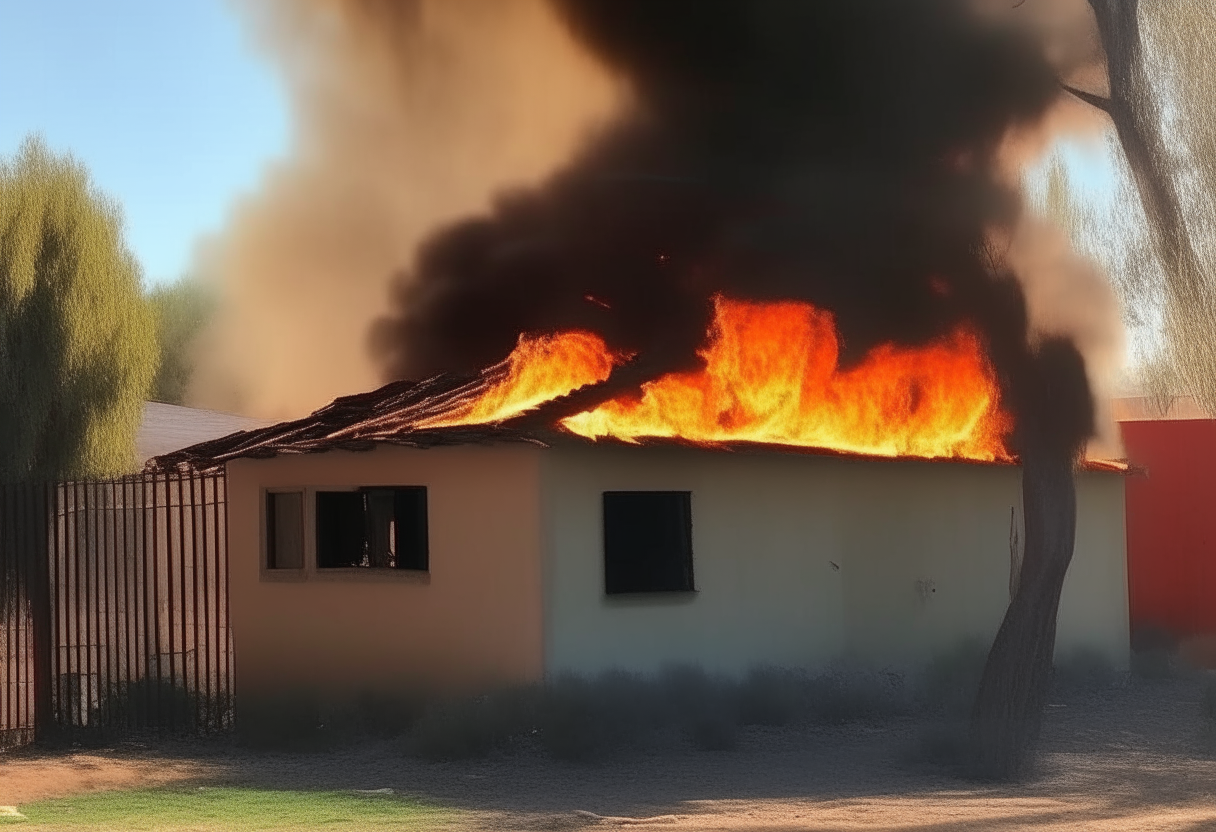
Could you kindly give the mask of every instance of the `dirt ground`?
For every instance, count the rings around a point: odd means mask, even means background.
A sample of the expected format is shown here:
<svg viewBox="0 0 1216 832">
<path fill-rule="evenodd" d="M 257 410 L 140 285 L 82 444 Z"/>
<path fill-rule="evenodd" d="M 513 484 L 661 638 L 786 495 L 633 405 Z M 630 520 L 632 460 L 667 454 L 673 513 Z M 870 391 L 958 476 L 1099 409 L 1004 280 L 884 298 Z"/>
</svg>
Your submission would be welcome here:
<svg viewBox="0 0 1216 832">
<path fill-rule="evenodd" d="M 594 764 L 557 763 L 540 754 L 524 753 L 465 763 L 428 763 L 403 755 L 399 743 L 381 742 L 314 754 L 254 753 L 226 740 L 190 743 L 124 744 L 112 749 L 62 752 L 26 750 L 0 757 L 0 804 L 16 804 L 89 791 L 171 783 L 248 785 L 269 788 L 392 789 L 466 810 L 465 825 L 472 829 L 572 829 L 587 826 L 639 825 L 660 828 L 711 830 L 991 830 L 1044 829 L 1216 831 L 1216 737 L 1201 713 L 1198 680 L 1133 681 L 1119 687 L 1058 698 L 1048 710 L 1041 768 L 1034 780 L 1014 786 L 979 785 L 955 778 L 949 770 L 927 762 L 922 749 L 927 723 L 909 718 L 836 726 L 744 730 L 737 750 L 720 752 L 685 750 L 625 753 Z"/>
</svg>

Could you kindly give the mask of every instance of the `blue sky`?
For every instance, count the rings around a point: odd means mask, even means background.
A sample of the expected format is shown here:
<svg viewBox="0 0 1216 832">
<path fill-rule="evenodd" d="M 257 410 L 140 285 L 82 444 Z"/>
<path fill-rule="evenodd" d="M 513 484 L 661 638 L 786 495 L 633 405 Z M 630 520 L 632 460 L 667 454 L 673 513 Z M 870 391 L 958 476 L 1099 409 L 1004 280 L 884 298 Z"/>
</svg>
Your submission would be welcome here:
<svg viewBox="0 0 1216 832">
<path fill-rule="evenodd" d="M 123 204 L 129 241 L 151 281 L 177 279 L 189 266 L 194 243 L 200 234 L 218 229 L 235 197 L 256 187 L 265 162 L 286 152 L 290 128 L 285 95 L 271 66 L 255 53 L 230 2 L 223 0 L 0 0 L 0 156 L 11 157 L 27 134 L 39 132 L 54 151 L 70 151 L 90 169 L 95 183 Z"/>
</svg>

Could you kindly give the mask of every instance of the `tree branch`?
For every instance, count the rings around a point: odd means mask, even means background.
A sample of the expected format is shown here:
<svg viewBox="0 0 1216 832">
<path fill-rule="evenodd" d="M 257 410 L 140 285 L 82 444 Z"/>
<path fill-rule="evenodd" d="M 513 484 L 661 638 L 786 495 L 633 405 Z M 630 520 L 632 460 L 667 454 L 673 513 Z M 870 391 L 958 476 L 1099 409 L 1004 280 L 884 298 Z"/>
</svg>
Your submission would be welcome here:
<svg viewBox="0 0 1216 832">
<path fill-rule="evenodd" d="M 1084 102 L 1112 116 L 1112 103 L 1110 99 L 1081 90 L 1066 84 L 1061 84 L 1062 89 Z"/>
</svg>

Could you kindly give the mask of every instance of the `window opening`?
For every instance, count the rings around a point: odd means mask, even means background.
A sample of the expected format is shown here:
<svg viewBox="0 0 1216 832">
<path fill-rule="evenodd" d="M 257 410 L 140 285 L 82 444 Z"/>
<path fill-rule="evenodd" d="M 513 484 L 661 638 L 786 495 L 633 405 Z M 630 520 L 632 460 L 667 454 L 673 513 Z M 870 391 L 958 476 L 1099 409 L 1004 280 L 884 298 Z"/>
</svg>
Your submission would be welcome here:
<svg viewBox="0 0 1216 832">
<path fill-rule="evenodd" d="M 266 563 L 268 569 L 302 569 L 304 565 L 303 491 L 289 492 L 267 492 L 266 497 Z"/>
<path fill-rule="evenodd" d="M 427 570 L 429 565 L 426 487 L 374 487 L 351 491 L 317 491 L 316 499 L 317 567 L 322 568 L 355 568 Z"/>
<path fill-rule="evenodd" d="M 605 591 L 609 594 L 660 592 L 688 592 L 694 590 L 691 536 L 691 492 L 624 492 L 616 491 L 603 493 Z"/>
</svg>

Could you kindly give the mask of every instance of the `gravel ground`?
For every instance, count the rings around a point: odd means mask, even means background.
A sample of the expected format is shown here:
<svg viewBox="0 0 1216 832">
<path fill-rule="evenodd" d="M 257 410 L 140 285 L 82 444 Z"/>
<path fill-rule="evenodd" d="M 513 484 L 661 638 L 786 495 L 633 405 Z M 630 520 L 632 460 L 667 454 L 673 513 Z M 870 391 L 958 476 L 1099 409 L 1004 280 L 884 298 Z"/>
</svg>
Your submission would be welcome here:
<svg viewBox="0 0 1216 832">
<path fill-rule="evenodd" d="M 608 824 L 708 830 L 969 830 L 1052 829 L 1216 831 L 1216 730 L 1201 716 L 1198 680 L 1133 681 L 1122 686 L 1058 698 L 1047 711 L 1042 762 L 1034 779 L 1011 787 L 971 784 L 926 759 L 924 737 L 933 727 L 922 719 L 900 718 L 844 725 L 743 729 L 735 751 L 701 752 L 677 744 L 646 752 L 623 752 L 591 764 L 562 763 L 528 751 L 459 763 L 429 763 L 404 755 L 400 742 L 371 742 L 324 753 L 258 753 L 240 747 L 229 739 L 194 742 L 125 743 L 110 749 L 57 751 L 27 750 L 0 756 L 0 804 L 16 804 L 88 791 L 165 784 L 231 784 L 290 789 L 392 789 L 466 810 L 466 826 L 476 829 L 559 829 Z"/>
</svg>

